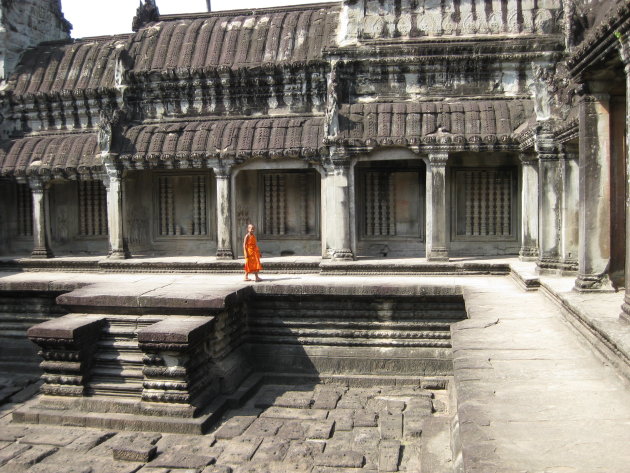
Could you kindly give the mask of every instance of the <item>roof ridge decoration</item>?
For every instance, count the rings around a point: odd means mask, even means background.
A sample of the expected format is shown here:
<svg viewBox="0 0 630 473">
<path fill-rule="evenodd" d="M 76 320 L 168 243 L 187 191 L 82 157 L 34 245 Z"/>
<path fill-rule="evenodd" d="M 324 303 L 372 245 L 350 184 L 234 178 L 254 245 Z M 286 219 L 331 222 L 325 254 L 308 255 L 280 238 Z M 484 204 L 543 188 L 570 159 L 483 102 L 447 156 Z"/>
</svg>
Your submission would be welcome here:
<svg viewBox="0 0 630 473">
<path fill-rule="evenodd" d="M 132 30 L 136 32 L 146 25 L 150 23 L 159 21 L 160 17 L 159 10 L 154 0 L 145 0 L 143 4 L 141 0 L 140 0 L 140 4 L 136 11 L 136 15 L 133 19 L 132 24 Z"/>
</svg>

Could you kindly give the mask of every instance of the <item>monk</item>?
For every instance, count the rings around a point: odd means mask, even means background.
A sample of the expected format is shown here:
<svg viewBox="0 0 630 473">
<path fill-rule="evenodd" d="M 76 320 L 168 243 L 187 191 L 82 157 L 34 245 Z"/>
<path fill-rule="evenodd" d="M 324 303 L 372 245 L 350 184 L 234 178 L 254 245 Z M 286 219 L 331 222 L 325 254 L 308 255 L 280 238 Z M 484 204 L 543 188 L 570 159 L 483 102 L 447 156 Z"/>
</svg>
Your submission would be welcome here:
<svg viewBox="0 0 630 473">
<path fill-rule="evenodd" d="M 258 247 L 256 238 L 254 234 L 255 230 L 255 226 L 252 224 L 247 225 L 247 232 L 244 238 L 243 247 L 245 259 L 245 264 L 244 268 L 245 272 L 245 281 L 249 281 L 249 274 L 254 274 L 256 282 L 262 281 L 258 274 L 262 269 L 260 258 L 260 251 Z"/>
</svg>

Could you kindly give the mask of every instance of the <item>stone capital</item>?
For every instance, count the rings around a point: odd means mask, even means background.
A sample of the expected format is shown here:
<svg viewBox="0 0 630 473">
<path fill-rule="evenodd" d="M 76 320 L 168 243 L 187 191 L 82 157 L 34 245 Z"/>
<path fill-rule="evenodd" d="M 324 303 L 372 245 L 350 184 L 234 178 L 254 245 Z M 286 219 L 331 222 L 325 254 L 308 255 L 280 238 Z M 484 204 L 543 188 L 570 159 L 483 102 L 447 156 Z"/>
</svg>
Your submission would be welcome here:
<svg viewBox="0 0 630 473">
<path fill-rule="evenodd" d="M 43 179 L 42 179 L 38 177 L 29 177 L 28 182 L 30 188 L 33 193 L 43 193 L 46 187 L 46 184 Z"/>
<path fill-rule="evenodd" d="M 519 159 L 521 162 L 523 166 L 528 165 L 533 166 L 537 165 L 538 159 L 538 157 L 533 153 L 520 153 L 519 155 Z"/>
<path fill-rule="evenodd" d="M 214 167 L 212 168 L 216 179 L 220 179 L 222 180 L 229 179 L 231 174 L 231 169 L 229 168 L 224 167 L 220 166 L 222 167 Z"/>
<path fill-rule="evenodd" d="M 431 166 L 439 166 L 443 167 L 446 166 L 449 156 L 450 155 L 446 152 L 437 152 L 433 153 L 429 153 L 428 156 L 428 162 L 429 162 Z"/>
</svg>

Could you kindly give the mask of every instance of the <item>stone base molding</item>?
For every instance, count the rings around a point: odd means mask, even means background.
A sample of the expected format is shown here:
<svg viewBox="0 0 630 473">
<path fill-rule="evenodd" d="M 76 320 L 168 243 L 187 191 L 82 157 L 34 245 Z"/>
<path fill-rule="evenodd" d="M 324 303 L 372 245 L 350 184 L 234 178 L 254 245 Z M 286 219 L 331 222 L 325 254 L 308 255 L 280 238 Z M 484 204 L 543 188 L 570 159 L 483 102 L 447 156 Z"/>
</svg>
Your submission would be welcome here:
<svg viewBox="0 0 630 473">
<path fill-rule="evenodd" d="M 97 344 L 104 322 L 104 318 L 89 316 L 65 316 L 60 318 L 48 321 L 31 327 L 27 333 L 29 339 L 41 348 L 40 354 L 43 360 L 40 366 L 44 372 L 42 376 L 44 383 L 41 388 L 41 393 L 58 396 L 83 396 L 89 380 Z"/>
</svg>

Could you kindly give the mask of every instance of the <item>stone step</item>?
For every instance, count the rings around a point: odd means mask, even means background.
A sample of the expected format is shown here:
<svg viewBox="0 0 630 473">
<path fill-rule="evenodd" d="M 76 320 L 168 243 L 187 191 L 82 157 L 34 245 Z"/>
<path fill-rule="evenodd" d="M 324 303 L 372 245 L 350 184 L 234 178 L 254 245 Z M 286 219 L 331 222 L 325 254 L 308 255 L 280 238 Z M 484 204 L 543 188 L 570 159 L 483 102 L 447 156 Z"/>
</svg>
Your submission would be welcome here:
<svg viewBox="0 0 630 473">
<path fill-rule="evenodd" d="M 277 335 L 252 334 L 251 340 L 259 344 L 296 345 L 341 346 L 350 346 L 373 347 L 385 348 L 390 347 L 418 347 L 441 348 L 451 348 L 450 336 L 448 339 L 376 339 L 334 337 L 325 338 L 317 337 L 308 337 Z"/>
<path fill-rule="evenodd" d="M 128 397 L 137 397 L 141 395 L 142 391 L 142 381 L 131 378 L 126 378 L 124 381 L 115 379 L 109 379 L 105 377 L 94 377 L 88 386 L 88 392 L 93 395 L 117 396 Z"/>
<path fill-rule="evenodd" d="M 118 365 L 103 365 L 96 367 L 93 371 L 92 380 L 99 379 L 106 379 L 115 381 L 121 379 L 143 379 L 142 366 Z"/>
<path fill-rule="evenodd" d="M 293 298 L 288 295 L 286 299 L 281 297 L 271 296 L 267 296 L 257 297 L 254 309 L 263 308 L 286 309 L 308 309 L 313 308 L 319 310 L 343 310 L 347 309 L 352 310 L 394 310 L 399 311 L 412 310 L 433 311 L 431 310 L 448 311 L 452 310 L 457 311 L 463 310 L 466 307 L 462 301 L 442 301 L 408 300 L 384 299 L 381 301 L 370 299 L 363 300 L 360 298 L 344 298 L 328 297 L 320 294 L 319 298 L 312 297 L 304 298 Z"/>
<path fill-rule="evenodd" d="M 324 339 L 348 338 L 349 339 L 402 339 L 415 340 L 450 339 L 450 332 L 436 330 L 414 331 L 392 330 L 374 330 L 372 329 L 360 330 L 353 328 L 345 329 L 335 328 L 331 329 L 323 328 L 315 328 L 311 329 L 305 328 L 275 326 L 269 327 L 258 326 L 250 330 L 250 335 L 257 340 L 259 335 L 274 336 L 282 336 L 293 335 L 299 337 L 310 337 Z"/>
<path fill-rule="evenodd" d="M 139 350 L 131 351 L 122 350 L 120 351 L 113 351 L 110 350 L 106 351 L 97 351 L 94 357 L 98 364 L 116 363 L 121 364 L 137 364 L 142 365 L 143 355 Z"/>
<path fill-rule="evenodd" d="M 404 330 L 440 330 L 449 331 L 451 324 L 459 321 L 459 319 L 429 320 L 425 320 L 416 322 L 410 321 L 375 321 L 370 319 L 349 321 L 340 319 L 317 320 L 305 319 L 294 319 L 288 320 L 277 317 L 260 317 L 252 318 L 249 322 L 250 327 L 278 327 L 305 328 L 314 327 L 318 329 L 329 328 L 341 329 L 345 328 L 352 329 L 376 329 L 383 330 L 387 329 Z"/>
</svg>

